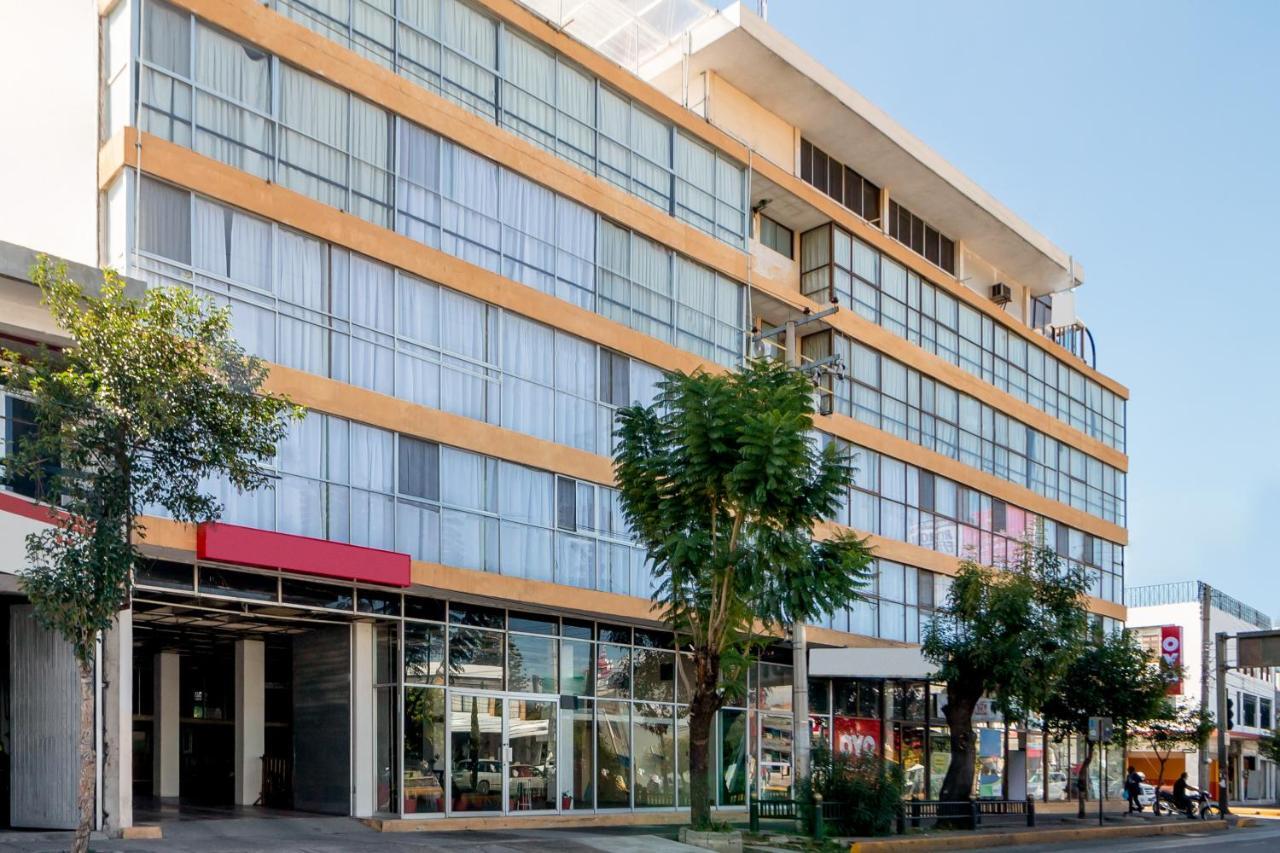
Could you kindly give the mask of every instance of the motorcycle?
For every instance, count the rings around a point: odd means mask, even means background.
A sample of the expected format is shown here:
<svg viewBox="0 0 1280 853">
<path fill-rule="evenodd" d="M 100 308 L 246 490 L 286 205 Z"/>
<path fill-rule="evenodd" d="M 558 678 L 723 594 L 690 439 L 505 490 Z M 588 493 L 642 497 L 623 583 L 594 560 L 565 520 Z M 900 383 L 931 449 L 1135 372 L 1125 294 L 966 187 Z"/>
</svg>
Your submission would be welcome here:
<svg viewBox="0 0 1280 853">
<path fill-rule="evenodd" d="M 1182 814 L 1190 819 L 1195 818 L 1204 819 L 1217 818 L 1222 814 L 1217 800 L 1198 789 L 1187 786 L 1186 795 L 1190 803 L 1190 808 L 1185 810 L 1177 806 L 1174 802 L 1171 786 L 1161 786 L 1153 805 L 1154 814 Z"/>
</svg>

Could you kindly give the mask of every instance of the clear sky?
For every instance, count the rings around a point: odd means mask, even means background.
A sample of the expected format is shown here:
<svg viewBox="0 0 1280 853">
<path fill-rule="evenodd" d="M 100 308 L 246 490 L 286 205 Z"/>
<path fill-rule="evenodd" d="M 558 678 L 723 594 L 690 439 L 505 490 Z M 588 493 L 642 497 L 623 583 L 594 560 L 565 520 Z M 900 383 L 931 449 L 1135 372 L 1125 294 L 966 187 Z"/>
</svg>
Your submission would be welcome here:
<svg viewBox="0 0 1280 853">
<path fill-rule="evenodd" d="M 1270 536 L 1280 533 L 1280 354 L 1280 2 L 1144 0 L 934 0 L 770 0 L 769 21 L 1082 263 L 1087 275 L 1076 305 L 1097 341 L 1099 369 L 1130 387 L 1127 585 L 1200 578 L 1280 620 L 1280 562 Z"/>
</svg>

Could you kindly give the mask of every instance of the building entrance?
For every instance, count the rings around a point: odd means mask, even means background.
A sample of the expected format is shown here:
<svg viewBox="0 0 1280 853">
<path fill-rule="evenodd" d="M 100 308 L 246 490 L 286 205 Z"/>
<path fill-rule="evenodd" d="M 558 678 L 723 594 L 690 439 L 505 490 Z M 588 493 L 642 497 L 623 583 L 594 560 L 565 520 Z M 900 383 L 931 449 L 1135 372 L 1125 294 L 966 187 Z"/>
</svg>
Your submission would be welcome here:
<svg viewBox="0 0 1280 853">
<path fill-rule="evenodd" d="M 558 810 L 556 745 L 558 702 L 542 697 L 451 691 L 450 704 L 449 766 L 452 786 L 450 813 L 517 813 Z M 406 794 L 412 783 L 406 780 Z"/>
<path fill-rule="evenodd" d="M 350 814 L 350 625 L 237 612 L 236 608 L 189 607 L 143 598 L 134 603 L 133 694 L 133 786 L 136 809 L 163 817 L 177 808 L 191 811 L 253 807 Z"/>
</svg>

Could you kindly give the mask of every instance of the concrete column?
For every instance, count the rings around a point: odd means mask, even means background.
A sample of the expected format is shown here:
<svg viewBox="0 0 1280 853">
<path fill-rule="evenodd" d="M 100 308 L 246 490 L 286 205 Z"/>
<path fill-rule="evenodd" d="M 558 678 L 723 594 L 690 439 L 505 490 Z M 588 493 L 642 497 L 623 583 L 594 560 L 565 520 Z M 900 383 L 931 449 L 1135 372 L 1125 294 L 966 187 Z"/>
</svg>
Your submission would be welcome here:
<svg viewBox="0 0 1280 853">
<path fill-rule="evenodd" d="M 103 647 L 103 798 L 104 828 L 108 833 L 115 834 L 132 825 L 132 765 L 133 757 L 132 724 L 133 642 L 131 610 L 123 610 L 117 615 L 114 625 L 104 636 Z"/>
<path fill-rule="evenodd" d="M 179 770 L 180 658 L 176 652 L 162 652 L 155 655 L 154 664 L 153 763 L 153 795 L 162 798 L 175 798 L 179 796 Z"/>
<path fill-rule="evenodd" d="M 808 685 L 806 628 L 805 624 L 792 625 L 793 688 L 793 780 L 797 781 L 810 777 L 810 754 L 811 750 Z"/>
<path fill-rule="evenodd" d="M 263 757 L 265 750 L 265 643 L 256 639 L 237 640 L 235 648 L 235 804 L 240 805 L 252 805 L 258 801 L 262 786 Z"/>
<path fill-rule="evenodd" d="M 356 817 L 368 817 L 373 815 L 375 807 L 375 753 L 376 749 L 375 702 L 373 681 L 374 633 L 372 623 L 357 622 L 352 624 L 351 682 L 352 686 L 351 705 L 352 730 L 351 735 L 352 815 Z"/>
</svg>

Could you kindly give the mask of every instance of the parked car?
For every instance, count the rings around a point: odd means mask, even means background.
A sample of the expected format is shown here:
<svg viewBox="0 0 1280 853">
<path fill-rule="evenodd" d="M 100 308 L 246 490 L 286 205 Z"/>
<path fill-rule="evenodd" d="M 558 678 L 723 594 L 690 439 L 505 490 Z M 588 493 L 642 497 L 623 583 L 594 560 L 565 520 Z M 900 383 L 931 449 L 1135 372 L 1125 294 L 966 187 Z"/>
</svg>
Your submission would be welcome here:
<svg viewBox="0 0 1280 853">
<path fill-rule="evenodd" d="M 473 791 L 480 794 L 487 794 L 491 791 L 501 792 L 503 782 L 502 763 L 494 759 L 481 759 L 476 761 L 466 760 L 455 762 L 452 778 L 454 790 L 466 792 Z"/>
</svg>

